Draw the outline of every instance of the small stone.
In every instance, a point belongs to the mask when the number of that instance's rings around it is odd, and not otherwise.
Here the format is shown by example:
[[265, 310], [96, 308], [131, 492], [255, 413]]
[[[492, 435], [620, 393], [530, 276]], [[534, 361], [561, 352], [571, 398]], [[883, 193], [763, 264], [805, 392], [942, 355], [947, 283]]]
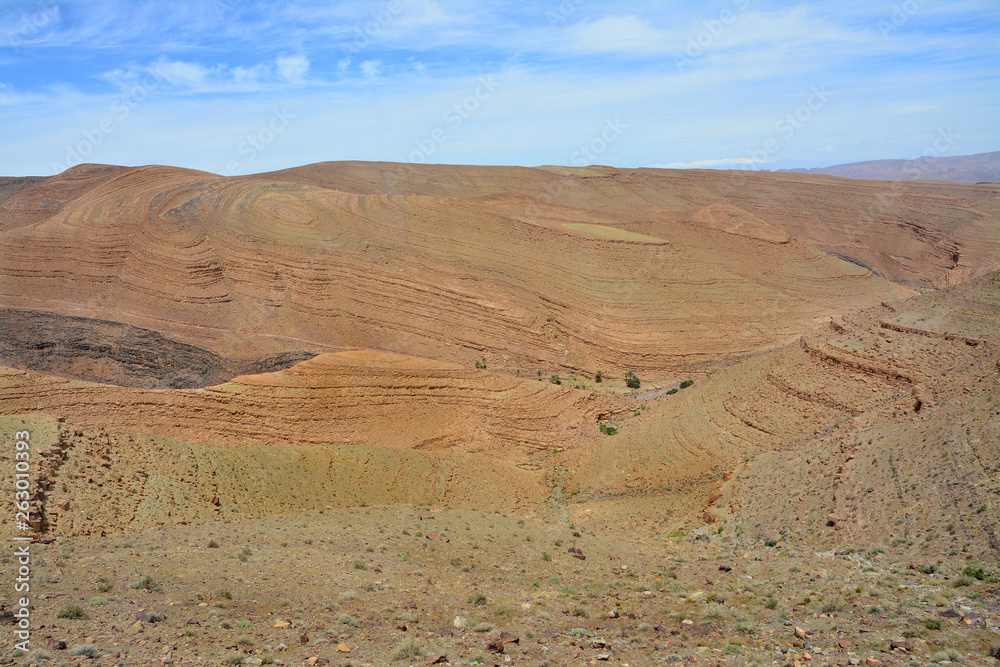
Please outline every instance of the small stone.
[[609, 661], [612, 657], [612, 653], [608, 652], [603, 652], [605, 653], [600, 653], [595, 656], [597, 660], [602, 661]]
[[681, 624], [686, 627], [690, 627], [694, 625], [694, 624], [693, 620], [689, 619], [685, 619], [683, 620], [682, 620]]
[[794, 630], [794, 634], [797, 638], [802, 639], [806, 639], [806, 632], [803, 628], [796, 626]]
[[318, 662], [318, 657], [316, 656], [312, 656], [312, 657], [307, 658], [306, 663], [311, 666], [315, 666]]
[[607, 644], [606, 639], [599, 637], [595, 637], [591, 642], [591, 647], [598, 649], [602, 648], [606, 648]]
[[52, 650], [65, 650], [67, 647], [66, 641], [52, 639], [48, 644], [48, 648]]
[[452, 623], [453, 627], [457, 629], [461, 629], [466, 627], [468, 622], [466, 618], [460, 616], [456, 616]]
[[608, 618], [615, 619], [615, 618], [619, 618], [620, 615], [617, 609], [618, 608], [612, 608], [608, 613]]
[[350, 652], [350, 648], [345, 644], [343, 643], [339, 643], [337, 647], [337, 651], [340, 652], [345, 653]]
[[125, 629], [125, 633], [130, 635], [134, 635], [143, 632], [144, 626], [142, 621], [136, 621], [134, 624]]
[[873, 665], [877, 664], [881, 664], [881, 660], [878, 659], [873, 657], [870, 657], [865, 660], [866, 665], [867, 664]]
[[218, 495], [214, 495], [211, 500], [210, 503], [216, 506], [220, 506], [221, 504], [221, 500], [219, 496]]
[[435, 654], [430, 656], [427, 660], [425, 664], [427, 665], [431, 665], [448, 662], [447, 656], [444, 654]]
[[289, 628], [291, 624], [287, 621], [280, 619], [276, 619], [273, 625], [274, 628], [283, 629]]

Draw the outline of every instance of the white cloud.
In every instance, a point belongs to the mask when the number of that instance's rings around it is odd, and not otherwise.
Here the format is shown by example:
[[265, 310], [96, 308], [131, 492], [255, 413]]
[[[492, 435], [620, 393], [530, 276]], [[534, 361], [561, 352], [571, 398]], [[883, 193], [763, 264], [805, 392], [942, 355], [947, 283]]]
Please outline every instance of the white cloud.
[[304, 78], [310, 67], [310, 62], [307, 57], [301, 54], [286, 56], [278, 56], [276, 62], [279, 74], [284, 78], [292, 82], [301, 82]]
[[666, 51], [670, 49], [670, 39], [666, 32], [653, 28], [648, 21], [633, 16], [604, 17], [588, 23], [582, 22], [575, 25], [570, 29], [571, 43], [574, 48], [587, 52], [604, 52], [615, 51], [644, 53]]
[[361, 72], [366, 78], [373, 79], [377, 77], [380, 73], [382, 61], [377, 59], [375, 60], [369, 60], [363, 61], [360, 65]]

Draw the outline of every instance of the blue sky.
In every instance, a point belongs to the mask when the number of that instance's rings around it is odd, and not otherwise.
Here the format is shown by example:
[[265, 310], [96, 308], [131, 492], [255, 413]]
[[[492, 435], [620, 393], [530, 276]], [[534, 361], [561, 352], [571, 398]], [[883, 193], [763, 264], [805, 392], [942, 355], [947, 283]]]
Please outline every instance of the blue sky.
[[375, 160], [469, 164], [646, 166], [752, 168], [819, 166], [859, 160], [976, 153], [1000, 149], [1000, 6], [996, 0], [845, 0], [806, 3], [752, 0], [597, 2], [587, 0], [274, 2], [231, 0], [101, 2], [62, 0], [0, 1], [0, 175], [49, 175], [81, 161], [128, 165], [168, 164], [227, 174], [254, 173], [328, 160]]

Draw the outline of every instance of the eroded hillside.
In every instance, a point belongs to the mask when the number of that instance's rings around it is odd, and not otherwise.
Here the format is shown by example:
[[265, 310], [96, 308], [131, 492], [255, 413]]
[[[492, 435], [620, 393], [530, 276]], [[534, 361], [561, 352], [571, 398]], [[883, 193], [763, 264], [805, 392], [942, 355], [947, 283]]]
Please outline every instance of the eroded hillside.
[[121, 168], [83, 165], [20, 191], [0, 203], [0, 228], [16, 255], [5, 255], [0, 270], [3, 304], [14, 309], [111, 321], [152, 330], [180, 344], [194, 345], [226, 358], [268, 358], [278, 354], [376, 348], [467, 365], [484, 356], [489, 368], [530, 374], [575, 371], [591, 377], [599, 370], [617, 376], [630, 369], [666, 382], [686, 373], [708, 371], [801, 334], [826, 318], [913, 293], [879, 276], [923, 286], [955, 283], [1000, 264], [996, 187], [898, 183], [888, 195], [884, 185], [800, 175], [652, 170], [416, 166], [373, 163], [330, 163], [250, 177], [230, 178], [166, 167]]

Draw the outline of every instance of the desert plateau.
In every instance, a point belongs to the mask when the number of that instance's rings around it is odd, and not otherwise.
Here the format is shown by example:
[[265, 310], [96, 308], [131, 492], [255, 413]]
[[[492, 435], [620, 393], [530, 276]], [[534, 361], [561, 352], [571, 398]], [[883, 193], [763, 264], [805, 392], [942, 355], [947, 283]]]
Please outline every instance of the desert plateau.
[[[16, 440], [30, 441], [30, 526], [5, 512], [0, 527], [9, 543], [30, 535], [32, 652], [4, 651], [0, 665], [289, 665], [857, 665], [994, 664], [1000, 645], [1000, 185], [918, 180], [891, 183], [811, 174], [734, 171], [548, 167], [532, 168], [331, 162], [235, 178], [173, 167], [82, 164], [50, 178], [5, 178], [0, 206], [3, 239], [0, 398], [5, 489], [16, 493]], [[5, 624], [17, 629], [13, 587], [0, 594]], [[13, 551], [2, 558], [12, 581], [21, 562]]]

